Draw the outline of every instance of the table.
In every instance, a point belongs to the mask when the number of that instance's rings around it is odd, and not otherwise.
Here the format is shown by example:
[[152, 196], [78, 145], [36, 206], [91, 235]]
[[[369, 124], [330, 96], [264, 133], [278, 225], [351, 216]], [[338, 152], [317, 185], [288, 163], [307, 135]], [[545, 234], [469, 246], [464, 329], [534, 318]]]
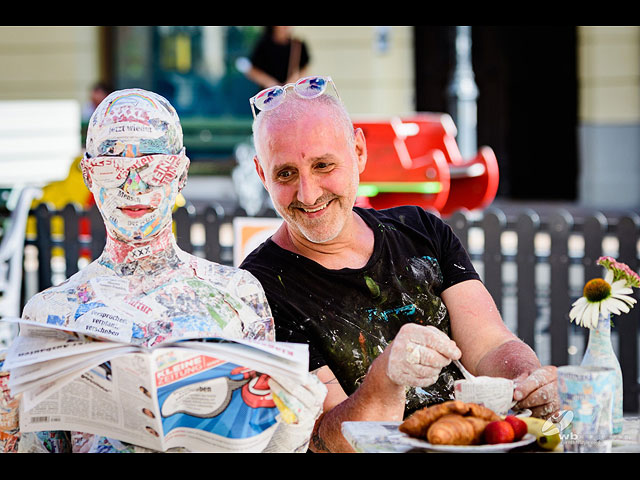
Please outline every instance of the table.
[[[419, 449], [410, 445], [400, 443], [394, 439], [399, 433], [397, 429], [400, 422], [343, 422], [342, 427], [343, 435], [357, 453], [393, 453], [428, 452], [428, 450]], [[614, 435], [612, 445], [612, 453], [640, 453], [640, 416], [626, 416], [624, 420], [623, 429], [620, 434]], [[534, 442], [531, 447], [523, 447], [514, 451], [523, 452], [547, 452], [537, 447]], [[551, 453], [561, 453], [563, 447], [559, 447]]]

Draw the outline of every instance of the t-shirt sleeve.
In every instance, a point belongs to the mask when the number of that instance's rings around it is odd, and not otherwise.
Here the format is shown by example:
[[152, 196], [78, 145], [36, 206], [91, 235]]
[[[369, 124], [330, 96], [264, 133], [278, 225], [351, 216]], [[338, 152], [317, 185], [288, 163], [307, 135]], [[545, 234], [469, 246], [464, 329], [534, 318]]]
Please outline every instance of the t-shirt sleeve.
[[468, 280], [480, 280], [480, 277], [472, 263], [469, 254], [451, 228], [448, 224], [438, 217], [421, 209], [421, 215], [426, 223], [425, 227], [431, 230], [433, 236], [436, 243], [435, 247], [439, 250], [438, 254], [440, 267], [442, 272], [443, 278], [442, 286], [438, 294], [450, 287], [458, 283]]

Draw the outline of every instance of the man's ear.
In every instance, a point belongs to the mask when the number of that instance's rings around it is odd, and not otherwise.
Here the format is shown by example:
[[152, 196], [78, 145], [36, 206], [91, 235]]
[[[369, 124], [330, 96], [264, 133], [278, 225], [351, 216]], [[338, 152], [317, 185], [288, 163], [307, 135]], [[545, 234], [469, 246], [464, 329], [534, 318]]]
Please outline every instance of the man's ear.
[[261, 165], [258, 159], [257, 155], [255, 155], [253, 161], [254, 159], [254, 163], [256, 170], [256, 171], [265, 189], [267, 189], [265, 179], [265, 175]]
[[366, 166], [367, 158], [367, 150], [366, 141], [363, 130], [360, 128], [356, 128], [354, 132], [355, 138], [355, 151], [357, 159], [359, 173], [363, 172]]

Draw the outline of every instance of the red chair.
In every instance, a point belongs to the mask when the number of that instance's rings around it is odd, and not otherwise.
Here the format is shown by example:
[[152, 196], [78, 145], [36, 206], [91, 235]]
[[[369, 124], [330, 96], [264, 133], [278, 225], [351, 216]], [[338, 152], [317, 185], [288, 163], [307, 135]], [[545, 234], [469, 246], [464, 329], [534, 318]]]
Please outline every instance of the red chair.
[[414, 148], [412, 152], [407, 148], [406, 139], [415, 133], [415, 125], [406, 124], [399, 119], [395, 118], [387, 121], [362, 120], [354, 122], [354, 126], [363, 130], [367, 143], [368, 164], [360, 176], [359, 198], [357, 204], [378, 209], [382, 209], [400, 205], [413, 204], [439, 211], [445, 205], [449, 192], [449, 170], [446, 159], [442, 151], [436, 148], [431, 148], [427, 145], [420, 151]]
[[357, 204], [378, 209], [411, 204], [438, 211], [443, 217], [463, 208], [470, 210], [484, 208], [492, 202], [497, 192], [499, 173], [496, 157], [490, 147], [482, 147], [472, 160], [464, 160], [455, 141], [457, 130], [449, 114], [421, 113], [410, 117], [385, 120], [354, 120], [354, 126], [362, 128], [367, 140], [368, 160], [365, 170], [360, 177], [361, 187]]

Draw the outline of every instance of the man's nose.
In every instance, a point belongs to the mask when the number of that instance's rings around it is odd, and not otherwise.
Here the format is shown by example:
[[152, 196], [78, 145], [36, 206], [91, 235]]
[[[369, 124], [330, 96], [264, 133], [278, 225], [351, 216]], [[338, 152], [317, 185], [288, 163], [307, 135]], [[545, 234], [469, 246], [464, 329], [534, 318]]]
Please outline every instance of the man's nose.
[[316, 200], [322, 196], [323, 191], [315, 178], [311, 175], [303, 174], [299, 174], [297, 196], [297, 200], [302, 203], [310, 206], [315, 205]]
[[146, 192], [149, 187], [142, 179], [139, 174], [137, 170], [131, 168], [122, 188], [126, 194], [133, 195]]

